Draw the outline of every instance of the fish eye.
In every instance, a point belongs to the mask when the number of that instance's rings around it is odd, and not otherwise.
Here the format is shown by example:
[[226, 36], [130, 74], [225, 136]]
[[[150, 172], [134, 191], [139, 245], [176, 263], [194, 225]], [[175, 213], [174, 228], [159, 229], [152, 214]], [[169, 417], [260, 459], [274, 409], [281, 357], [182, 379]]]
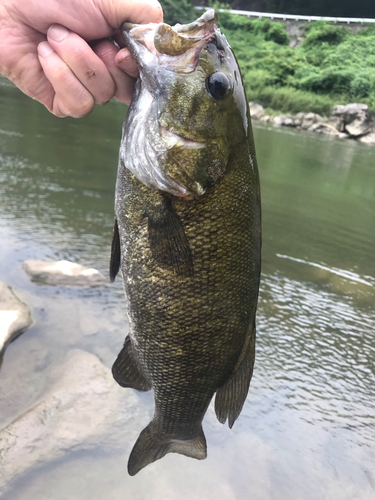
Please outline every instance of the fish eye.
[[206, 82], [206, 87], [208, 92], [214, 99], [219, 100], [223, 100], [229, 93], [231, 86], [230, 82], [228, 78], [224, 73], [220, 72], [216, 72], [207, 77]]

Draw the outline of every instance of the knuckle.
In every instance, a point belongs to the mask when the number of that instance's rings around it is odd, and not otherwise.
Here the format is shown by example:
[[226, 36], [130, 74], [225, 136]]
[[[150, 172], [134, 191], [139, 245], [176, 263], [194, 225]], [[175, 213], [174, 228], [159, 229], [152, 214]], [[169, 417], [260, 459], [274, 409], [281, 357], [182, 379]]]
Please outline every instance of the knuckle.
[[91, 113], [94, 107], [94, 101], [92, 97], [89, 101], [88, 99], [85, 103], [80, 103], [78, 107], [77, 105], [72, 112], [70, 116], [77, 116], [82, 117], [80, 116], [85, 116]]
[[53, 107], [52, 109], [48, 108], [50, 112], [52, 112], [55, 116], [59, 118], [63, 118], [67, 116], [69, 116], [68, 115], [61, 111], [61, 109]]
[[102, 60], [106, 60], [110, 58], [114, 58], [118, 51], [118, 49], [113, 43], [108, 40], [104, 40], [106, 41], [100, 42], [98, 43], [93, 46], [93, 49], [97, 56]]
[[66, 87], [71, 85], [71, 81], [72, 77], [70, 69], [62, 65], [56, 65], [56, 66], [53, 71], [53, 79], [55, 82], [59, 82], [62, 86]]
[[73, 103], [67, 103], [62, 100], [58, 100], [56, 106], [54, 110], [54, 114], [58, 115], [59, 112], [60, 116], [65, 116], [80, 117], [85, 116], [91, 113], [93, 109], [94, 105], [94, 99], [90, 96], [82, 99], [78, 99]]
[[101, 95], [94, 101], [98, 104], [102, 104], [101, 105], [105, 104], [110, 101], [115, 94], [116, 90], [116, 88], [114, 82], [112, 81], [101, 93]]
[[78, 67], [85, 66], [86, 66], [86, 57], [87, 55], [83, 49], [80, 44], [74, 44], [69, 47], [69, 57], [71, 64]]
[[151, 22], [158, 23], [163, 21], [163, 11], [160, 3], [156, 0], [142, 0], [138, 8], [139, 16], [145, 22]]
[[152, 16], [153, 22], [162, 22], [163, 20], [163, 12], [161, 4], [156, 0], [151, 0], [148, 7], [149, 11], [148, 11], [151, 18], [151, 14]]

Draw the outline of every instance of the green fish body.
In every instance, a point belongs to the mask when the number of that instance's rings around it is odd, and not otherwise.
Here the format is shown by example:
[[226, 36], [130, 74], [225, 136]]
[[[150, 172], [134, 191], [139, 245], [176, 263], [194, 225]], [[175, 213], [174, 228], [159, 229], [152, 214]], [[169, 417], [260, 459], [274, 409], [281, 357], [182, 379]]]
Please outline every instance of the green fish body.
[[238, 66], [228, 43], [217, 27], [216, 14], [211, 10], [190, 25], [124, 25], [124, 37], [130, 51], [140, 68], [140, 76], [124, 125], [116, 190], [115, 212], [116, 216], [110, 271], [113, 280], [121, 264], [129, 312], [130, 332], [113, 367], [114, 378], [120, 385], [141, 391], [154, 390], [156, 412], [151, 422], [141, 433], [130, 455], [128, 469], [131, 475], [169, 452], [175, 452], [199, 459], [206, 459], [206, 444], [201, 422], [215, 393], [215, 411], [220, 422], [232, 425], [239, 415], [247, 395], [253, 369], [255, 350], [255, 319], [260, 277], [261, 221], [259, 178], [248, 106]]

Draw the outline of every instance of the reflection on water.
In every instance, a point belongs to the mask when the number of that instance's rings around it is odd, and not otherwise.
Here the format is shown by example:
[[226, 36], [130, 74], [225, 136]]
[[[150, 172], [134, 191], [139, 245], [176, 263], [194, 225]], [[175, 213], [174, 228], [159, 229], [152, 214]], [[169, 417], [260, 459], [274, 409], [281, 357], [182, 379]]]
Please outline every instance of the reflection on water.
[[[256, 370], [243, 412], [232, 431], [217, 422], [211, 408], [204, 423], [210, 457], [203, 463], [171, 454], [130, 479], [125, 473], [127, 457], [131, 444], [125, 428], [118, 436], [118, 448], [71, 453], [61, 460], [46, 464], [16, 480], [2, 498], [15, 500], [27, 498], [80, 499], [105, 498], [196, 499], [375, 499], [375, 236], [375, 174], [374, 149], [348, 141], [340, 141], [301, 132], [257, 126], [255, 136], [262, 183], [263, 219], [263, 270], [259, 308]], [[26, 258], [67, 258], [106, 272], [113, 221], [113, 201], [119, 143], [124, 107], [115, 103], [96, 109], [92, 116], [79, 121], [53, 118], [38, 104], [25, 97], [0, 78], [0, 279], [14, 286], [33, 309], [34, 325], [7, 349], [0, 378], [0, 423], [1, 427], [25, 410], [48, 389], [48, 367], [61, 363], [67, 350], [77, 347], [94, 353], [109, 367], [120, 349], [127, 329], [126, 307], [120, 282], [100, 290], [86, 290], [39, 287], [29, 282], [20, 266]], [[147, 424], [153, 408], [151, 393], [139, 396]]]

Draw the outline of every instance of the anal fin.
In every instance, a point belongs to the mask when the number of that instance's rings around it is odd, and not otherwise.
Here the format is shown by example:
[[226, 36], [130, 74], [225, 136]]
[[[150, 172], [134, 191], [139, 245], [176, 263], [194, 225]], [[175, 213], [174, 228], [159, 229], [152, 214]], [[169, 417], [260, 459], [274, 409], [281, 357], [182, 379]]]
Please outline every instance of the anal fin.
[[110, 268], [109, 272], [110, 274], [110, 279], [113, 283], [120, 268], [121, 256], [120, 240], [117, 220], [115, 219], [111, 249]]
[[237, 367], [225, 383], [217, 390], [215, 398], [215, 412], [219, 422], [224, 424], [228, 418], [228, 424], [231, 429], [240, 414], [248, 393], [250, 383], [253, 371], [255, 355], [255, 325], [251, 331], [240, 357]]
[[119, 385], [123, 387], [129, 387], [137, 390], [143, 392], [150, 390], [152, 388], [151, 384], [142, 373], [133, 354], [130, 338], [126, 337], [124, 345], [112, 367], [112, 373], [114, 378]]

